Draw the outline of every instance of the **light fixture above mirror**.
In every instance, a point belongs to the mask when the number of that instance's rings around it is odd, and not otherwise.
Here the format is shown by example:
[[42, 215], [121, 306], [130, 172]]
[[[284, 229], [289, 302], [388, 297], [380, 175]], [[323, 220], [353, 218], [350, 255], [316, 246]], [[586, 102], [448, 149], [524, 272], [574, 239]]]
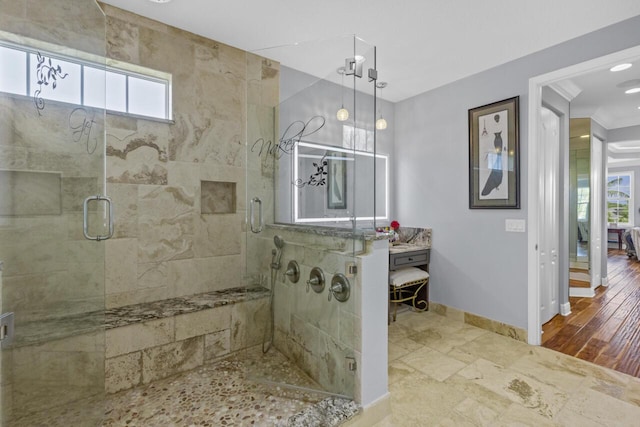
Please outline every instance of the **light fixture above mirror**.
[[[379, 107], [378, 108], [379, 117], [376, 121], [375, 124], [375, 128], [378, 130], [383, 130], [387, 128], [387, 121], [383, 118]], [[376, 88], [380, 89], [380, 95], [383, 89], [387, 86], [387, 82], [376, 82]]]
[[349, 114], [348, 110], [344, 108], [344, 79], [345, 71], [346, 71], [345, 67], [341, 67], [337, 69], [338, 74], [341, 74], [342, 81], [341, 86], [341, 108], [337, 111], [336, 116], [339, 121], [345, 121], [349, 118]]

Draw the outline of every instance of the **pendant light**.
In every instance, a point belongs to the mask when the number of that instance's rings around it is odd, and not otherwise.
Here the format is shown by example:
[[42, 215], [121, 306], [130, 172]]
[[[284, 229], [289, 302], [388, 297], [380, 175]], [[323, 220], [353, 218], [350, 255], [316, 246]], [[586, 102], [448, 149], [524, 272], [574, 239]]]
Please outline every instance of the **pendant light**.
[[[376, 120], [375, 125], [376, 129], [379, 130], [383, 130], [387, 128], [387, 123], [385, 119], [383, 118], [379, 108], [378, 106], [379, 119]], [[387, 82], [376, 82], [376, 87], [380, 89], [380, 96], [381, 94], [383, 89], [387, 86]]]
[[341, 74], [342, 81], [341, 88], [341, 108], [337, 111], [336, 116], [339, 121], [345, 121], [349, 118], [349, 114], [348, 110], [344, 108], [344, 81], [345, 67], [341, 67], [337, 69], [337, 73]]

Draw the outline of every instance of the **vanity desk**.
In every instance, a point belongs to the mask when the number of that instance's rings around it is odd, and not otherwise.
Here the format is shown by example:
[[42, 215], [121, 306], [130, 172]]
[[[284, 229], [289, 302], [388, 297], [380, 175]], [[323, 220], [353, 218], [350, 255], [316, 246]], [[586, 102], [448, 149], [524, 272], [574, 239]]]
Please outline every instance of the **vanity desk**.
[[[429, 261], [430, 257], [430, 248], [408, 244], [400, 244], [389, 247], [389, 271], [391, 272], [408, 267], [416, 267], [428, 272]], [[411, 286], [418, 292], [415, 295], [416, 304], [421, 301], [425, 307], [424, 309], [428, 310], [429, 292], [429, 287], [428, 282], [425, 286], [415, 285]], [[411, 301], [405, 301], [402, 303], [413, 306]]]
[[389, 248], [389, 270], [393, 271], [400, 268], [413, 266], [422, 268], [428, 272], [428, 267], [430, 255], [430, 248], [408, 244], [397, 244], [399, 245], [394, 245]]
[[[410, 305], [419, 310], [428, 310], [429, 292], [428, 274], [421, 273], [426, 277], [414, 282], [410, 281], [417, 278], [415, 273], [419, 273], [418, 269], [423, 270], [428, 273], [429, 268], [431, 245], [431, 229], [413, 228], [401, 228], [398, 233], [400, 239], [389, 246], [389, 265], [390, 301], [396, 300], [405, 304]], [[401, 281], [406, 284], [398, 286], [396, 281], [398, 276], [402, 276], [411, 270], [415, 271], [413, 274], [409, 273], [406, 280]], [[394, 293], [394, 288], [401, 293]]]

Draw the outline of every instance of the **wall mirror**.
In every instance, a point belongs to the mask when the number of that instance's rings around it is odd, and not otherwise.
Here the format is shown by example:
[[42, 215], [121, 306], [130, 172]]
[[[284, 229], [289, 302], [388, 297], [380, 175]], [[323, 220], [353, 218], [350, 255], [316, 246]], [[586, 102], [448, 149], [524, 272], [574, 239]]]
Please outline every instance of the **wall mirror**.
[[[376, 219], [388, 219], [388, 156], [369, 152], [342, 148], [337, 146], [314, 143], [301, 142], [296, 145], [292, 158], [294, 194], [292, 203], [294, 223], [333, 223], [338, 226], [340, 222], [361, 221], [374, 221], [373, 205], [374, 206]], [[371, 180], [375, 175], [377, 195], [371, 190], [375, 184]]]

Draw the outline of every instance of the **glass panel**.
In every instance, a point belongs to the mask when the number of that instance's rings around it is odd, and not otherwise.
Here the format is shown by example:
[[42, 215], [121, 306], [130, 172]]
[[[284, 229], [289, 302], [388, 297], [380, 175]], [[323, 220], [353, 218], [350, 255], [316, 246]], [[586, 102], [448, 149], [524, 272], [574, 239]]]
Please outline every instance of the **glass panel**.
[[569, 219], [570, 223], [569, 242], [570, 268], [589, 270], [590, 210], [591, 193], [590, 188], [590, 160], [591, 146], [589, 138], [582, 138], [582, 135], [590, 134], [590, 119], [570, 119], [569, 166], [570, 193], [569, 198]]
[[145, 115], [153, 117], [166, 118], [166, 94], [165, 85], [160, 83], [145, 79], [136, 78], [130, 76], [128, 80], [129, 90], [129, 112], [133, 114]]
[[[359, 342], [357, 278], [347, 267], [356, 263], [356, 255], [364, 251], [364, 242], [356, 214], [363, 215], [362, 223], [371, 226], [374, 212], [374, 200], [370, 190], [373, 185], [387, 181], [374, 179], [374, 164], [378, 167], [386, 166], [386, 158], [375, 158], [374, 105], [374, 84], [367, 79], [368, 67], [375, 63], [374, 50], [353, 37], [335, 39], [262, 50], [247, 56], [248, 104], [247, 139], [247, 207], [246, 280], [249, 287], [263, 289], [267, 296], [263, 302], [264, 318], [255, 324], [259, 337], [246, 352], [250, 376], [254, 380], [278, 384], [285, 390], [303, 390], [315, 399], [329, 394], [350, 397], [354, 396], [357, 379], [350, 367], [358, 356]], [[331, 292], [340, 290], [339, 280], [348, 280], [350, 288], [349, 299], [338, 301], [347, 293]], [[363, 77], [351, 76], [348, 71], [350, 62]], [[368, 58], [356, 63], [357, 54]], [[339, 119], [338, 110], [346, 114]], [[295, 280], [296, 264], [299, 278]], [[355, 90], [363, 84], [361, 93]]]
[[30, 86], [34, 91], [34, 96], [38, 96], [45, 99], [76, 104], [81, 104], [81, 84], [82, 78], [80, 65], [59, 59], [48, 57], [39, 53], [33, 54], [30, 55]]
[[26, 53], [0, 45], [0, 92], [4, 92], [22, 95], [25, 95], [27, 90], [26, 59]]
[[[82, 0], [31, 0], [16, 7], [0, 7], [0, 42], [43, 53], [40, 57], [30, 53], [30, 89], [25, 98], [0, 92], [0, 190], [0, 313], [13, 313], [14, 330], [2, 342], [0, 370], [0, 425], [101, 425], [104, 414], [104, 243], [86, 240], [83, 235], [83, 200], [90, 195], [104, 194], [104, 130], [105, 112], [103, 104], [93, 108], [80, 106], [81, 66], [57, 59], [56, 54], [100, 64], [105, 62], [105, 17], [95, 2]], [[89, 235], [105, 234], [105, 205], [92, 202], [87, 213]], [[92, 84], [94, 93], [105, 92], [103, 77]], [[27, 68], [21, 72], [26, 83]], [[23, 77], [15, 76], [17, 83]]]
[[105, 77], [106, 70], [87, 66], [84, 66], [84, 105], [91, 107], [105, 108], [105, 82], [106, 76]]
[[106, 108], [112, 111], [127, 112], [127, 103], [126, 76], [122, 74], [106, 71], [106, 85], [108, 89], [106, 92]]

